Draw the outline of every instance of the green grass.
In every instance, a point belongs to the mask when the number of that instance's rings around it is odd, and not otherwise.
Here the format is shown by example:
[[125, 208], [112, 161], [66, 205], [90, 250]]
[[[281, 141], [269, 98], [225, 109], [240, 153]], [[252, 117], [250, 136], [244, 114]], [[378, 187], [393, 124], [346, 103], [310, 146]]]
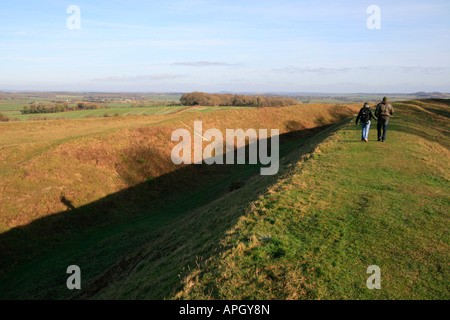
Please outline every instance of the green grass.
[[[13, 94], [6, 94], [1, 97], [5, 97], [0, 99], [0, 112], [14, 119], [27, 120], [31, 117], [45, 117], [52, 119], [62, 117], [69, 119], [75, 119], [92, 114], [86, 113], [75, 114], [71, 112], [54, 114], [21, 115], [20, 111], [26, 106], [33, 102], [43, 103], [45, 105], [54, 105], [56, 101], [63, 101], [67, 100], [71, 107], [76, 107], [77, 101], [87, 101], [92, 97], [101, 99], [105, 98], [105, 94], [88, 94], [87, 96], [77, 93], [73, 95], [61, 95], [57, 93], [17, 93]], [[121, 115], [128, 112], [119, 108], [130, 108], [132, 103], [128, 98], [133, 98], [139, 104], [150, 104], [156, 102], [162, 103], [167, 102], [178, 101], [182, 95], [176, 94], [159, 94], [131, 95], [124, 98], [121, 94], [113, 95], [107, 95], [105, 104], [117, 110], [110, 111], [114, 114], [116, 112]], [[145, 107], [145, 114], [152, 114], [157, 111], [150, 107]], [[94, 113], [94, 116], [103, 116], [103, 113]], [[143, 101], [139, 100], [143, 97], [148, 100]], [[130, 114], [138, 114], [137, 109], [135, 113], [134, 111]], [[6, 98], [8, 95], [11, 98]]]
[[[396, 104], [397, 116], [391, 119], [387, 143], [376, 142], [376, 129], [372, 129], [368, 145], [360, 141], [360, 128], [350, 122], [312, 154], [310, 160], [297, 166], [292, 173], [254, 203], [250, 213], [243, 217], [222, 241], [221, 254], [215, 255], [186, 278], [185, 289], [177, 296], [189, 299], [449, 299], [449, 244], [448, 225], [450, 199], [448, 149], [440, 143], [448, 140], [448, 119], [413, 106], [418, 102]], [[366, 269], [371, 265], [378, 265], [381, 269], [382, 290], [368, 290]], [[447, 100], [447, 107], [439, 103], [433, 107], [442, 111], [449, 109]]]
[[[157, 238], [143, 246], [124, 270], [116, 271], [115, 277], [109, 275], [105, 278], [109, 280], [108, 285], [102, 287], [98, 292], [81, 295], [82, 298], [108, 299], [166, 299], [174, 296], [178, 290], [182, 290], [182, 279], [190, 274], [193, 269], [202, 264], [213, 253], [218, 252], [222, 238], [248, 210], [249, 203], [257, 200], [261, 192], [272, 185], [277, 181], [278, 176], [260, 176], [254, 166], [243, 166], [230, 179], [217, 181], [215, 186], [230, 187], [237, 184], [240, 188], [236, 190], [222, 194], [220, 198], [212, 199], [206, 204], [186, 212], [161, 229]], [[280, 148], [282, 158], [280, 166], [280, 175], [290, 170], [293, 161], [299, 155], [307, 153], [315, 145], [320, 142], [339, 126], [335, 125], [323, 131], [310, 139], [306, 137], [285, 141]]]
[[0, 111], [1, 109], [4, 113], [5, 110], [10, 111], [20, 110], [23, 109], [23, 104], [13, 104], [7, 103], [9, 104], [0, 104]]
[[[55, 113], [30, 114], [22, 115], [19, 110], [14, 110], [2, 111], [1, 113], [7, 116], [11, 119], [18, 119], [23, 121], [30, 120], [39, 120], [43, 119], [47, 120], [56, 119], [79, 119], [93, 117], [104, 117], [105, 113], [111, 116], [117, 114], [121, 116], [152, 115], [166, 115], [189, 108], [185, 106], [166, 106], [164, 107], [115, 107], [103, 109], [86, 110], [76, 111], [71, 111]], [[227, 109], [238, 109], [241, 107], [196, 107], [185, 111], [188, 112], [212, 112]]]
[[0, 110], [16, 111], [17, 112], [23, 109], [24, 106], [29, 105], [30, 102], [41, 102], [45, 104], [52, 104], [48, 99], [36, 98], [31, 98], [33, 99], [27, 98], [29, 99], [26, 98], [22, 99], [2, 100], [0, 100]]
[[56, 113], [34, 114], [21, 115], [20, 112], [8, 111], [2, 113], [12, 118], [17, 118], [21, 120], [30, 120], [42, 118], [51, 119], [58, 119], [62, 118], [67, 119], [79, 119], [89, 117], [102, 117], [106, 114], [111, 116], [117, 113], [119, 115], [151, 115], [168, 114], [177, 111], [181, 110], [186, 107], [147, 107], [137, 108], [124, 107], [120, 108], [115, 108], [99, 109], [89, 110], [75, 111], [71, 111]]

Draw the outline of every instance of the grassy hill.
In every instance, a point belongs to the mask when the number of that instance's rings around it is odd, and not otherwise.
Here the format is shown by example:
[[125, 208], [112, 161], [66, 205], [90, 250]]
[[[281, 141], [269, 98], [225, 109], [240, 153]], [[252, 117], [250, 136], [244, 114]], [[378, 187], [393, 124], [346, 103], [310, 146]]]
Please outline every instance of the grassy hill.
[[[171, 238], [162, 244], [160, 239], [173, 235], [174, 226], [183, 227], [188, 225], [183, 222], [196, 214], [197, 210], [229, 194], [233, 193], [247, 184], [247, 180], [259, 173], [259, 166], [250, 165], [234, 166], [191, 166], [177, 167], [170, 161], [170, 152], [174, 144], [169, 141], [173, 130], [191, 124], [196, 120], [203, 120], [204, 130], [208, 128], [280, 128], [282, 142], [281, 154], [286, 155], [307, 142], [309, 138], [327, 127], [352, 115], [356, 110], [354, 106], [316, 104], [312, 105], [280, 108], [222, 110], [206, 113], [202, 110], [168, 115], [141, 117], [116, 117], [112, 118], [6, 123], [0, 125], [1, 166], [0, 197], [5, 200], [0, 208], [1, 227], [0, 242], [0, 298], [44, 298], [53, 299], [70, 298], [74, 294], [65, 287], [66, 267], [75, 263], [82, 268], [83, 288], [79, 296], [92, 298], [126, 275], [147, 250], [149, 244], [175, 247], [180, 243]], [[184, 267], [194, 262], [196, 250], [186, 253], [161, 270], [161, 276], [167, 280], [151, 297], [167, 297], [177, 287], [178, 273]], [[195, 230], [183, 231], [183, 237], [196, 234]], [[157, 249], [157, 256], [162, 257], [169, 251]], [[242, 196], [241, 206], [252, 198]], [[223, 226], [231, 227], [234, 220], [230, 220]], [[215, 246], [213, 236], [208, 243]], [[159, 281], [156, 275], [152, 281]]]
[[[372, 129], [368, 145], [360, 141], [360, 130], [351, 120], [322, 143], [304, 161], [299, 161], [288, 175], [276, 183], [248, 207], [248, 212], [221, 238], [221, 250], [193, 270], [184, 280], [184, 288], [176, 294], [176, 298], [193, 299], [450, 299], [449, 276], [449, 169], [449, 100], [433, 100], [395, 103], [396, 116], [391, 119], [387, 143], [376, 142], [376, 130]], [[373, 291], [366, 288], [366, 268], [374, 264], [381, 268], [382, 289]], [[145, 278], [143, 273], [138, 278]]]
[[[24, 165], [44, 163], [41, 159], [63, 159], [69, 173], [75, 175], [81, 168], [103, 182], [108, 175], [99, 177], [98, 168], [116, 168], [123, 185], [122, 189], [93, 201], [75, 203], [76, 209], [50, 215], [42, 210], [39, 218], [0, 233], [0, 298], [163, 299], [446, 299], [450, 298], [448, 281], [449, 241], [448, 231], [449, 205], [449, 100], [395, 102], [396, 115], [391, 120], [386, 144], [376, 142], [376, 129], [372, 127], [369, 144], [360, 142], [360, 128], [349, 118], [357, 109], [325, 105], [293, 107], [279, 109], [222, 111], [209, 114], [175, 115], [146, 124], [120, 119], [101, 119], [109, 130], [95, 133], [98, 124], [87, 137], [71, 134], [54, 131], [45, 144], [37, 144], [22, 158], [11, 151], [6, 159], [20, 159]], [[276, 176], [260, 176], [258, 166], [186, 166], [180, 170], [166, 169], [149, 174], [139, 160], [151, 161], [155, 155], [136, 152], [136, 145], [147, 150], [159, 145], [157, 139], [144, 143], [150, 137], [164, 138], [181, 120], [188, 123], [200, 117], [208, 127], [281, 127], [282, 136], [280, 173]], [[75, 295], [65, 288], [66, 269], [69, 264], [78, 264], [82, 271], [82, 290]], [[366, 268], [377, 264], [381, 269], [382, 289], [373, 291], [366, 289]], [[81, 195], [87, 192], [69, 183], [67, 188]], [[84, 121], [87, 129], [93, 120], [71, 120]], [[160, 154], [171, 147], [161, 145]], [[20, 216], [30, 219], [24, 210]], [[110, 148], [114, 141], [119, 148]], [[121, 154], [129, 155], [124, 162]], [[95, 149], [95, 159], [89, 158]], [[52, 203], [50, 197], [42, 203]]]

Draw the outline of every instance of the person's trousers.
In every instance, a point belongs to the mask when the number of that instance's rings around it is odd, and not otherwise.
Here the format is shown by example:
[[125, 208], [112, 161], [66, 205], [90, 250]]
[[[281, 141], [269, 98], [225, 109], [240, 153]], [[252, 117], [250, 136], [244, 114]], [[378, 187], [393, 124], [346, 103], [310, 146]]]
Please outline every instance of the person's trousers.
[[371, 124], [371, 121], [367, 122], [368, 123], [361, 122], [362, 133], [362, 137], [361, 139], [363, 142], [366, 138], [368, 141], [369, 132]]
[[379, 118], [378, 121], [377, 126], [378, 136], [378, 140], [386, 141], [386, 136], [388, 125], [389, 119], [383, 119]]

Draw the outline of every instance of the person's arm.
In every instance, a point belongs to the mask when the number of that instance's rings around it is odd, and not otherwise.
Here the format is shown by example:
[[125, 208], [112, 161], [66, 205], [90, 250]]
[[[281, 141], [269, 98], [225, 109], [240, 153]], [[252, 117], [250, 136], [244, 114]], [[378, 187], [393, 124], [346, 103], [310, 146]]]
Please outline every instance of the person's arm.
[[371, 110], [370, 111], [370, 116], [371, 120], [372, 118], [377, 121], [378, 121], [378, 120], [373, 114]]
[[361, 110], [360, 110], [356, 119], [355, 125], [356, 124], [357, 125], [359, 120], [361, 116]]
[[394, 113], [394, 109], [392, 105], [391, 106], [390, 111], [390, 115], [393, 115]]
[[375, 115], [378, 119], [380, 115], [379, 114], [380, 108], [380, 104], [378, 104], [375, 111]]

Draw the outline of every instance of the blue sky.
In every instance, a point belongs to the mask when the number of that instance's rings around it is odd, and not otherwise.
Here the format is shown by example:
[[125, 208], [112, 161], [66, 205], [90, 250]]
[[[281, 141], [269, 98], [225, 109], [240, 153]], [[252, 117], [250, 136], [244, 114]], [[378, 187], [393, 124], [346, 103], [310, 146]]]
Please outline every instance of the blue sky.
[[[169, 91], [183, 92], [196, 90], [210, 92], [230, 91], [239, 92], [383, 92], [450, 91], [450, 2], [446, 0], [423, 1], [337, 0], [295, 1], [235, 0], [127, 1], [27, 1], [2, 2], [0, 13], [0, 90], [139, 91], [154, 92]], [[370, 30], [365, 23], [370, 15], [366, 12], [369, 5], [377, 5], [381, 10], [381, 30]], [[81, 11], [81, 28], [73, 30], [67, 28], [66, 22], [70, 15], [66, 11], [69, 5], [77, 5]]]

